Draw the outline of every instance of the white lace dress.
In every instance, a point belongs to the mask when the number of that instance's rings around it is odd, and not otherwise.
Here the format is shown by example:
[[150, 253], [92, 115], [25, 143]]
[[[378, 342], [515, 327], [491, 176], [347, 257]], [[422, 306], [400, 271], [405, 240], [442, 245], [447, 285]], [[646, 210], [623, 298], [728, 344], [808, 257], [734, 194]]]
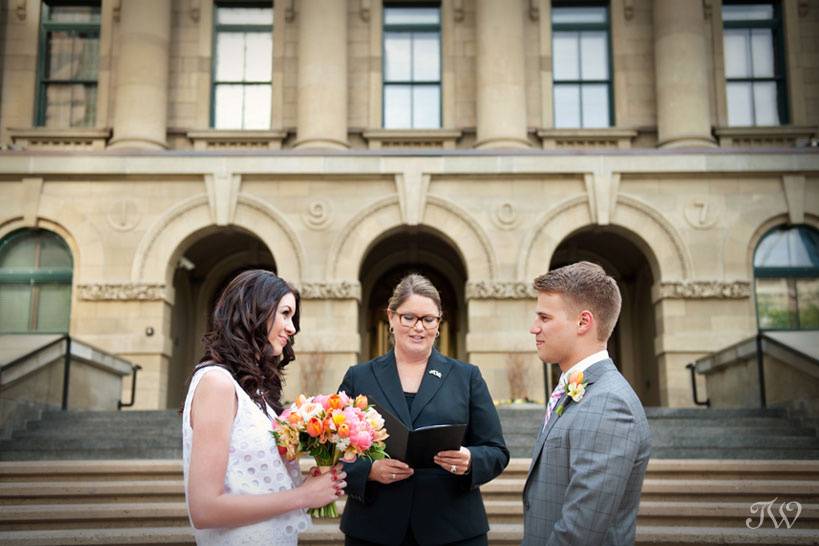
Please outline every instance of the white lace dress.
[[[226, 369], [216, 366], [210, 366], [197, 371], [191, 380], [183, 411], [183, 461], [184, 481], [187, 505], [192, 434], [190, 423], [190, 409], [194, 393], [200, 380], [208, 373], [221, 373], [233, 381], [238, 401], [237, 413], [231, 431], [229, 457], [224, 484], [225, 492], [231, 494], [261, 494], [289, 490], [300, 484], [302, 479], [297, 462], [291, 463], [283, 462], [270, 432], [272, 428], [270, 420], [249, 397]], [[260, 544], [280, 546], [293, 546], [297, 544], [298, 534], [311, 526], [310, 519], [304, 510], [297, 510], [254, 524], [236, 528], [194, 529], [196, 543], [201, 546]], [[268, 407], [269, 415], [274, 415], [273, 410]]]

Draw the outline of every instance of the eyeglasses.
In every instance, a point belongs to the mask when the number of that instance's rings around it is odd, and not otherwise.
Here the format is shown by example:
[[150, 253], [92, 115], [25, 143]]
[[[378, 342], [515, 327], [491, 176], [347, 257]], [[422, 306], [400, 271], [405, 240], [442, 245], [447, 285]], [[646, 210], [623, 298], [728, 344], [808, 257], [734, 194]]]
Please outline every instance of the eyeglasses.
[[439, 325], [441, 316], [429, 315], [418, 317], [416, 315], [409, 313], [404, 314], [399, 314], [399, 321], [402, 326], [408, 328], [413, 328], [420, 320], [423, 327], [428, 330], [436, 328]]

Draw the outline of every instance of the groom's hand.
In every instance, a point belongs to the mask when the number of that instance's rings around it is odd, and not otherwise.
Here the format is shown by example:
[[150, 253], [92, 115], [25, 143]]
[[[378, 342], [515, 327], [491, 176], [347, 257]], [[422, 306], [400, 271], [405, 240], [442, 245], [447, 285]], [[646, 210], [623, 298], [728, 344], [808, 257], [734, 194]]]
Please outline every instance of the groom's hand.
[[433, 460], [446, 471], [458, 475], [462, 475], [469, 472], [471, 461], [471, 452], [465, 447], [462, 446], [458, 451], [451, 450], [447, 451], [442, 451], [436, 454]]
[[384, 484], [389, 484], [406, 479], [414, 473], [413, 469], [403, 462], [395, 459], [381, 459], [373, 462], [371, 468], [368, 479]]

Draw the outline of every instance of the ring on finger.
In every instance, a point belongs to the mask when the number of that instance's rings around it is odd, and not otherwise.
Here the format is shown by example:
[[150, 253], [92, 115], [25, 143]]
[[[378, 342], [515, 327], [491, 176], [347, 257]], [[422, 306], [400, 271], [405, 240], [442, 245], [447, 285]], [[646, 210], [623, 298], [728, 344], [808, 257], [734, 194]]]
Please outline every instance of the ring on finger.
[[394, 480], [396, 479], [396, 474], [394, 473], [393, 472], [391, 476], [393, 481]]
[[450, 470], [451, 473], [456, 473], [457, 468], [456, 465], [452, 464]]

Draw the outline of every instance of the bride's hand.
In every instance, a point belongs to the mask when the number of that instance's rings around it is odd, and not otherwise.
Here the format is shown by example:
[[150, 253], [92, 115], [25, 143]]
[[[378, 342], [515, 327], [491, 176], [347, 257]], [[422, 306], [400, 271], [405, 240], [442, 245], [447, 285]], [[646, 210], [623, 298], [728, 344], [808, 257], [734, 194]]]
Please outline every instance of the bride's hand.
[[403, 462], [395, 459], [381, 459], [373, 462], [368, 478], [383, 484], [390, 484], [410, 477], [414, 473], [413, 469]]
[[346, 474], [342, 469], [341, 465], [337, 465], [329, 471], [323, 474], [318, 473], [316, 469], [311, 469], [309, 475], [298, 489], [304, 495], [305, 503], [305, 508], [320, 508], [334, 501], [337, 497], [343, 494], [343, 490], [347, 484], [345, 480]]

